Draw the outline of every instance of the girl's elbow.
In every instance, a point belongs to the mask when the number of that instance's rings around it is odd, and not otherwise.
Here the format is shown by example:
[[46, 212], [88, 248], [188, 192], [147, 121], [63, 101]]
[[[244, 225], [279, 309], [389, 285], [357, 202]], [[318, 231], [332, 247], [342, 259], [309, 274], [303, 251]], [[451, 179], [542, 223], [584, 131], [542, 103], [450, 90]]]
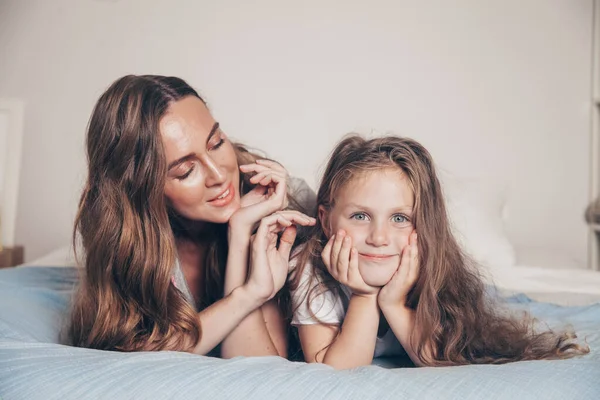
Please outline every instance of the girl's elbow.
[[288, 357], [288, 352], [286, 348], [281, 348], [277, 349], [277, 355], [283, 358], [287, 359]]

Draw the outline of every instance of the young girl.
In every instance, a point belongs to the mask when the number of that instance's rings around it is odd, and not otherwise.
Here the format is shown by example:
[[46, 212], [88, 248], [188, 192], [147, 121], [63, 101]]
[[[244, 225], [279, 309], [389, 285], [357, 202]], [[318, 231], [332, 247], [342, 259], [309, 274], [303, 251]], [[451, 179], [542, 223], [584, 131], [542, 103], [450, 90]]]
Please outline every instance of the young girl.
[[417, 366], [437, 366], [476, 363], [502, 363], [523, 360], [565, 358], [585, 353], [590, 350], [572, 342], [574, 334], [538, 333], [532, 331], [532, 320], [513, 318], [496, 310], [485, 294], [484, 286], [472, 262], [463, 254], [450, 230], [443, 196], [430, 154], [414, 140], [392, 136], [368, 140], [353, 135], [343, 140], [333, 151], [317, 195], [318, 222], [307, 242], [296, 252], [291, 263], [290, 286], [293, 311], [292, 324], [296, 326], [306, 362], [326, 363], [337, 368], [349, 368], [371, 364], [373, 357], [407, 354]]

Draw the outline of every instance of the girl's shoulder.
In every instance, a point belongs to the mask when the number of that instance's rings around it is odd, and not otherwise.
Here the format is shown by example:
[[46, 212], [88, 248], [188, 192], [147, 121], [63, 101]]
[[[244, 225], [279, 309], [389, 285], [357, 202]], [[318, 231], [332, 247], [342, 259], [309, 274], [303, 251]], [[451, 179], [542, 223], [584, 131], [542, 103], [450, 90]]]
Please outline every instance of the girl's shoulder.
[[[323, 271], [317, 271], [311, 260], [311, 257], [306, 257], [303, 265], [299, 265], [299, 263], [307, 245], [301, 244], [293, 251], [289, 263], [289, 279], [297, 284], [294, 285], [296, 291], [305, 292], [310, 290], [317, 286], [324, 286], [324, 292], [331, 291], [323, 285], [326, 279], [323, 275]], [[343, 297], [349, 299], [351, 295], [351, 290], [347, 287], [335, 281], [335, 287], [340, 289], [334, 291]]]
[[[300, 259], [306, 248], [306, 243], [302, 243], [294, 248], [291, 253], [289, 261], [289, 272], [291, 272], [297, 269], [298, 263]], [[310, 260], [306, 263], [310, 265]]]

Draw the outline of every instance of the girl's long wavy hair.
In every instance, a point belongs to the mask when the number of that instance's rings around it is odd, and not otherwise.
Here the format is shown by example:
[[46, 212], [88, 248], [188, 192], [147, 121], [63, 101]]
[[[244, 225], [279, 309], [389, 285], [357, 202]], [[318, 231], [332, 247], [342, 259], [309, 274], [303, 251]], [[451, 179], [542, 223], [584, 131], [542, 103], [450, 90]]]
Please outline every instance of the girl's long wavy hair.
[[[174, 237], [187, 235], [185, 221], [169, 208], [164, 194], [167, 166], [158, 126], [160, 120], [172, 103], [190, 95], [202, 99], [196, 91], [178, 77], [148, 76], [126, 76], [113, 83], [99, 99], [92, 113], [87, 132], [88, 177], [80, 201], [73, 234], [73, 245], [77, 251], [80, 237], [83, 252], [76, 251], [84, 267], [84, 274], [73, 302], [66, 340], [76, 346], [120, 351], [163, 350], [191, 351], [201, 337], [201, 329], [197, 313], [171, 281], [177, 253]], [[222, 298], [224, 270], [227, 256], [227, 224], [208, 226], [207, 250], [203, 261], [204, 287], [201, 309]], [[251, 163], [259, 157], [240, 145], [234, 144], [239, 164]], [[247, 176], [240, 176], [241, 194], [247, 193], [252, 187]]]
[[[317, 194], [317, 205], [331, 210], [341, 189], [354, 178], [370, 171], [397, 168], [405, 174], [414, 193], [413, 225], [419, 236], [418, 249], [420, 260], [420, 276], [407, 298], [407, 305], [415, 311], [415, 328], [411, 339], [416, 345], [416, 352], [421, 362], [432, 366], [457, 365], [475, 363], [502, 363], [525, 360], [566, 358], [586, 353], [590, 350], [573, 342], [574, 333], [537, 332], [533, 330], [534, 321], [529, 317], [517, 318], [498, 308], [486, 293], [484, 284], [474, 263], [461, 250], [451, 231], [441, 187], [429, 152], [413, 139], [390, 136], [366, 140], [357, 135], [351, 135], [342, 140], [332, 152]], [[316, 224], [303, 248], [296, 255], [296, 269], [291, 275], [289, 285], [291, 291], [298, 288], [303, 268], [310, 263], [316, 272], [308, 286], [314, 288], [307, 293], [309, 302], [325, 290], [341, 293], [339, 285], [327, 271], [321, 259], [321, 253], [327, 239], [321, 224]]]

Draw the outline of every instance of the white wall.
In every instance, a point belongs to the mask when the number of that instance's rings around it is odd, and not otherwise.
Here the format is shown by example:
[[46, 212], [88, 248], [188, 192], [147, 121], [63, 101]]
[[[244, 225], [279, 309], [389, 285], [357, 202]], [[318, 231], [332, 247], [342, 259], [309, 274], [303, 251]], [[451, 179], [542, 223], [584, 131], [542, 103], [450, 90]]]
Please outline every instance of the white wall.
[[[2, 198], [4, 179], [5, 167], [7, 148], [8, 124], [8, 117], [4, 111], [0, 110], [0, 199]], [[0, 210], [2, 205], [0, 201]], [[1, 225], [1, 219], [0, 222]]]
[[4, 182], [4, 177], [6, 169], [7, 149], [7, 141], [8, 137], [9, 121], [8, 115], [2, 110], [0, 110], [0, 249], [5, 245], [5, 234], [4, 230], [6, 222], [3, 213], [4, 209], [3, 206]]
[[83, 136], [94, 101], [113, 80], [128, 72], [179, 75], [201, 90], [226, 132], [284, 161], [289, 170], [314, 184], [317, 173], [333, 144], [347, 131], [392, 131], [421, 140], [430, 150], [442, 168], [456, 175], [487, 175], [508, 183], [511, 191], [508, 233], [519, 246], [544, 246], [586, 262], [586, 230], [581, 216], [588, 199], [592, 0], [470, 0], [446, 1], [374, 0], [370, 1], [314, 0], [300, 2], [268, 0], [252, 1], [63, 0], [45, 1], [4, 0], [0, 5], [0, 95], [26, 100], [24, 150], [17, 237], [26, 247], [29, 260], [68, 241], [84, 172]]

